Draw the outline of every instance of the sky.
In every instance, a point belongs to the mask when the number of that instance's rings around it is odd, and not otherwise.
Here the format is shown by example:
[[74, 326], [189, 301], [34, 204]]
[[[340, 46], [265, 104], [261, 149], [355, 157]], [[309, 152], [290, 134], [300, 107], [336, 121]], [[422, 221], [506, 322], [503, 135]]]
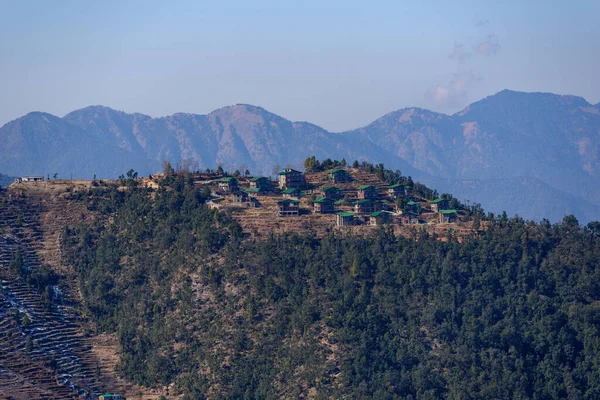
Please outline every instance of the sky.
[[600, 102], [600, 1], [428, 1], [292, 1], [195, 1], [57, 1], [0, 0], [0, 126], [29, 112], [44, 111], [59, 116], [90, 105], [102, 105], [128, 112], [138, 112], [157, 117], [180, 112], [205, 114], [224, 106], [240, 103], [257, 105], [293, 121], [309, 121], [333, 132], [362, 127], [390, 111], [415, 106], [452, 114], [473, 102], [504, 89], [580, 95], [593, 104]]

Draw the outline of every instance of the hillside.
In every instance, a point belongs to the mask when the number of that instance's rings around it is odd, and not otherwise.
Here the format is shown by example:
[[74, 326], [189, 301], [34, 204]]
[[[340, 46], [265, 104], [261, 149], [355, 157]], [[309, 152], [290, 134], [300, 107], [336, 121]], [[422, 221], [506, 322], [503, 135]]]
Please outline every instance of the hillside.
[[[276, 188], [259, 195], [259, 208], [233, 203], [233, 195], [224, 189], [233, 182], [216, 173], [158, 175], [152, 178], [111, 181], [57, 181], [20, 183], [0, 192], [0, 314], [0, 334], [7, 338], [0, 347], [5, 362], [0, 377], [0, 395], [18, 398], [73, 398], [82, 393], [115, 392], [142, 399], [254, 398], [319, 399], [354, 397], [385, 399], [408, 398], [592, 398], [600, 391], [593, 366], [600, 362], [600, 350], [594, 345], [598, 332], [600, 241], [597, 222], [582, 228], [573, 216], [553, 225], [486, 215], [479, 207], [466, 207], [447, 194], [448, 205], [460, 210], [457, 222], [439, 223], [437, 192], [389, 170], [366, 164], [357, 168], [336, 166], [350, 174], [350, 180], [334, 184], [348, 201], [335, 211], [345, 211], [358, 201], [358, 191], [374, 184], [379, 199], [392, 204], [387, 185], [394, 180], [403, 190], [395, 201], [402, 213], [391, 212], [390, 225], [372, 226], [361, 216], [354, 226], [336, 226], [333, 214], [311, 214], [310, 205], [330, 182], [330, 172], [318, 164], [307, 176], [298, 216], [277, 217], [274, 205], [285, 195]], [[419, 221], [403, 225], [411, 200]], [[253, 194], [249, 184], [256, 180], [241, 176], [238, 185]]]
[[[495, 213], [503, 211], [532, 218], [542, 215], [555, 222], [575, 209], [581, 221], [600, 219], [600, 213], [594, 209], [600, 205], [599, 145], [600, 110], [579, 97], [540, 93], [523, 93], [505, 90], [474, 103], [455, 115], [446, 115], [415, 108], [402, 109], [388, 114], [361, 129], [334, 134], [307, 122], [292, 122], [259, 107], [241, 104], [222, 108], [206, 115], [176, 114], [166, 117], [154, 118], [140, 114], [129, 114], [97, 105], [72, 112], [61, 118], [40, 112], [31, 113], [7, 124], [0, 129], [0, 170], [10, 175], [36, 174], [83, 177], [115, 178], [132, 168], [144, 176], [159, 171], [164, 160], [170, 160], [174, 165], [182, 160], [193, 169], [203, 170], [219, 164], [231, 171], [250, 169], [251, 173], [271, 176], [275, 168], [290, 164], [298, 168], [307, 156], [379, 162], [432, 186], [443, 180], [449, 183], [443, 190], [455, 192], [452, 186], [463, 186], [460, 182], [478, 180], [485, 188], [499, 183], [507, 192], [501, 193], [508, 199], [523, 199], [519, 201], [498, 202], [498, 193], [488, 190], [469, 191], [471, 201], [479, 202]], [[522, 185], [512, 183], [531, 178], [545, 187], [552, 200], [540, 203], [532, 191], [522, 191]], [[533, 213], [529, 204], [537, 204]]]

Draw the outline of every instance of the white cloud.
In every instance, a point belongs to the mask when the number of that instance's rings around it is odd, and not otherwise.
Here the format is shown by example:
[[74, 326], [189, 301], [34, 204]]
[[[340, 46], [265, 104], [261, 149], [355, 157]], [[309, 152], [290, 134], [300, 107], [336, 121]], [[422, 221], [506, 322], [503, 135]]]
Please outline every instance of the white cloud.
[[437, 85], [432, 87], [427, 91], [426, 95], [428, 99], [435, 107], [444, 109], [448, 108], [461, 107], [468, 99], [468, 93], [473, 84], [483, 80], [483, 77], [472, 71], [467, 71], [454, 74], [453, 79], [445, 85]]
[[477, 54], [487, 57], [491, 56], [497, 53], [500, 49], [500, 45], [497, 36], [493, 34], [490, 34], [486, 36], [485, 40], [475, 46], [475, 50]]

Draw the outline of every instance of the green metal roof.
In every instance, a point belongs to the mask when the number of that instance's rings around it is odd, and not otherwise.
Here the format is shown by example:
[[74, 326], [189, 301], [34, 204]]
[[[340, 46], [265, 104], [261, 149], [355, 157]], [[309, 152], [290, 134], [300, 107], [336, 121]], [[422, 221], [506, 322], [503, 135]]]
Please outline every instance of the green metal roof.
[[300, 189], [296, 188], [291, 188], [289, 189], [283, 190], [282, 193], [285, 194], [292, 194], [298, 192], [300, 192]]
[[334, 189], [332, 190], [342, 191], [343, 189], [335, 187], [336, 186], [326, 186], [321, 190], [325, 191], [327, 190], [331, 190]]
[[332, 170], [331, 170], [329, 174], [342, 173], [343, 173], [347, 174], [348, 172], [344, 170], [340, 169], [334, 169]]
[[283, 171], [279, 172], [279, 175], [286, 175], [292, 173], [300, 173], [302, 172], [289, 168], [291, 169], [284, 169]]
[[446, 201], [446, 199], [439, 198], [431, 201], [429, 202], [432, 204], [437, 204], [441, 202]]
[[403, 186], [399, 184], [395, 184], [390, 186], [389, 185], [388, 189], [393, 189], [398, 188]]
[[342, 199], [337, 201], [333, 204], [338, 205], [343, 205], [349, 202], [345, 199]]
[[354, 217], [355, 215], [354, 213], [348, 212], [340, 212], [336, 214], [339, 215], [343, 217]]
[[249, 180], [253, 182], [256, 182], [263, 179], [268, 179], [266, 178], [261, 176], [257, 176], [257, 177], [250, 178]]
[[331, 202], [331, 200], [327, 198], [316, 198], [318, 199], [314, 200], [314, 203], [324, 203]]
[[362, 199], [364, 200], [360, 200], [356, 202], [354, 203], [356, 204], [364, 204], [371, 203], [374, 201], [370, 199]]
[[261, 191], [261, 189], [259, 188], [248, 188], [250, 189], [246, 189], [245, 192], [250, 193], [260, 193]]
[[225, 177], [220, 179], [219, 178], [219, 182], [228, 183], [234, 181], [234, 180], [237, 181], [237, 179], [233, 177]]
[[378, 217], [383, 215], [386, 214], [384, 211], [376, 211], [378, 212], [371, 213], [370, 216], [373, 217]]
[[457, 210], [440, 210], [442, 211], [438, 211], [442, 214], [456, 214], [457, 212]]
[[374, 190], [375, 187], [371, 185], [363, 185], [359, 187], [358, 186], [358, 190], [365, 190], [371, 188], [373, 188]]
[[415, 202], [411, 200], [412, 201], [410, 201], [405, 204], [410, 206], [414, 205], [419, 205], [419, 203], [417, 202]]

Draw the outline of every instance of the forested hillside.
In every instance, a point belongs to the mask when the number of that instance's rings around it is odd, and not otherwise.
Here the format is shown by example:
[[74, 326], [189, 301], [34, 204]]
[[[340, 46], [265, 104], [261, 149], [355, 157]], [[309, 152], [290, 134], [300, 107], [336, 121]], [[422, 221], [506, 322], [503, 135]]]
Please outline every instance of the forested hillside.
[[372, 237], [340, 237], [333, 233], [320, 240], [310, 235], [271, 236], [263, 240], [251, 239], [227, 216], [204, 206], [205, 197], [185, 176], [167, 176], [156, 190], [138, 187], [133, 179], [125, 180], [128, 191], [107, 184], [72, 196], [100, 214], [97, 225], [65, 228], [62, 248], [70, 264], [76, 268], [86, 311], [99, 330], [118, 334], [122, 355], [118, 370], [123, 376], [142, 385], [162, 387], [173, 383], [172, 390], [190, 399], [203, 398], [259, 399], [272, 398], [417, 398], [421, 399], [458, 398], [599, 398], [600, 336], [600, 223], [581, 226], [573, 216], [553, 225], [545, 220], [538, 224], [517, 218], [492, 217], [480, 235], [462, 243], [452, 239], [441, 241], [422, 233], [412, 238], [397, 237], [384, 228]]

